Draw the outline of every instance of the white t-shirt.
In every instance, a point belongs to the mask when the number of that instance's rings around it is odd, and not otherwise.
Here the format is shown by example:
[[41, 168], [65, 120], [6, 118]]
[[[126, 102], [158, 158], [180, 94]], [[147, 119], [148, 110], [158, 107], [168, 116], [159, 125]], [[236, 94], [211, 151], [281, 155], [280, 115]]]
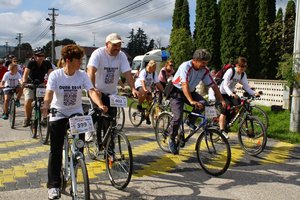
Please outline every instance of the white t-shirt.
[[233, 70], [232, 69], [228, 69], [223, 76], [223, 80], [220, 86], [220, 90], [221, 94], [226, 94], [230, 96], [235, 90], [235, 87], [237, 83], [238, 83], [242, 84], [244, 89], [251, 95], [253, 95], [256, 93], [250, 87], [248, 83], [248, 81], [246, 73], [244, 72], [243, 78], [241, 79], [242, 74], [238, 74], [235, 68], [235, 73], [232, 79], [231, 79], [233, 72]]
[[120, 53], [116, 56], [111, 56], [106, 52], [105, 47], [101, 47], [101, 48], [96, 49], [92, 54], [89, 60], [87, 68], [88, 67], [95, 67], [97, 70], [95, 80], [95, 87], [101, 91], [102, 93], [109, 94], [117, 94], [118, 91], [117, 88], [118, 83], [119, 79], [121, 73], [124, 73], [131, 70], [128, 62], [127, 57], [124, 52], [120, 51]]
[[[153, 73], [147, 73], [146, 69], [144, 68], [139, 74], [139, 75], [135, 82], [135, 86], [136, 90], [137, 88], [142, 86], [142, 85], [141, 81], [145, 81], [146, 88], [150, 91], [151, 87], [151, 86], [154, 82], [155, 84], [159, 82], [159, 80], [157, 75], [154, 71]], [[153, 78], [153, 74], [154, 72], [154, 80]]]
[[[82, 93], [83, 89], [89, 90], [93, 88], [92, 82], [84, 71], [80, 70], [76, 71], [74, 75], [70, 76], [66, 75], [62, 69], [58, 69], [49, 74], [48, 78], [47, 87], [46, 89], [54, 92], [53, 99], [51, 103], [51, 108], [56, 108], [60, 112], [67, 116], [77, 113], [83, 114], [82, 101]], [[57, 113], [55, 118], [50, 115], [50, 121], [54, 121], [66, 117]]]
[[[12, 75], [10, 71], [9, 71], [5, 73], [2, 79], [2, 83], [3, 81], [5, 82], [4, 85], [5, 87], [9, 86], [9, 87], [13, 88], [20, 84], [21, 79], [21, 75], [17, 72], [16, 74]], [[4, 91], [9, 90], [9, 88], [5, 88], [3, 89]]]

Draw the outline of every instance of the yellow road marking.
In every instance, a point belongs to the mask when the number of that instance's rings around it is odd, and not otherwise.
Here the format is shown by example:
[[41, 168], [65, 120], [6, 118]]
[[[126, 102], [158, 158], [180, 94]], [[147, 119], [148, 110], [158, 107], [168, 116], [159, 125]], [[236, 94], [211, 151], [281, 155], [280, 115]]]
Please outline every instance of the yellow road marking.
[[245, 154], [245, 153], [241, 148], [239, 145], [233, 145], [235, 146], [231, 146], [231, 166], [234, 166], [238, 161], [242, 159], [242, 158]]
[[274, 146], [272, 147], [270, 152], [266, 157], [265, 155], [264, 160], [261, 161], [262, 164], [281, 163], [284, 163], [290, 156], [290, 152], [296, 145], [284, 142], [279, 142]]
[[35, 153], [39, 153], [49, 151], [50, 146], [48, 146], [42, 145], [44, 146], [39, 146], [37, 147], [24, 149], [22, 150], [18, 150], [16, 151], [3, 154], [0, 154], [0, 161], [8, 161], [13, 159], [17, 159], [18, 158], [27, 156], [37, 154]]
[[20, 146], [22, 145], [31, 144], [38, 143], [38, 141], [36, 140], [30, 139], [32, 140], [20, 140], [16, 141], [2, 142], [0, 144], [0, 149], [4, 149], [10, 147]]

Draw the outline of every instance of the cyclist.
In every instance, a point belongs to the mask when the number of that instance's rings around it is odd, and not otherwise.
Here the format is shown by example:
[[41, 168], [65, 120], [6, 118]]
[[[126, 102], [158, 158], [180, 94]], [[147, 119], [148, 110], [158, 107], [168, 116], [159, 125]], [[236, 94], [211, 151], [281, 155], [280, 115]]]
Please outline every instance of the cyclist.
[[[135, 82], [135, 87], [139, 92], [140, 94], [138, 98], [139, 103], [137, 107], [137, 109], [141, 112], [143, 112], [142, 104], [145, 100], [145, 99], [149, 102], [153, 101], [152, 100], [152, 96], [151, 89], [152, 84], [155, 84], [158, 89], [162, 92], [164, 88], [163, 87], [161, 83], [159, 81], [157, 74], [155, 73], [156, 69], [156, 63], [154, 60], [150, 60], [146, 67], [146, 68], [140, 71], [139, 75]], [[149, 115], [146, 116], [146, 124], [151, 124], [151, 122], [149, 118]]]
[[[160, 82], [164, 89], [166, 87], [168, 80], [172, 78], [175, 72], [173, 67], [174, 65], [173, 61], [169, 59], [169, 61], [168, 59], [165, 65], [160, 71], [158, 78]], [[159, 94], [159, 101], [160, 105], [162, 102], [163, 94], [161, 91]]]
[[[187, 61], [182, 63], [179, 67], [177, 71], [172, 80], [174, 86], [171, 92], [170, 97], [170, 104], [173, 115], [173, 118], [170, 124], [170, 132], [169, 147], [170, 151], [174, 154], [178, 154], [178, 149], [176, 144], [175, 139], [178, 133], [178, 130], [183, 118], [183, 112], [184, 102], [194, 107], [195, 112], [201, 112], [204, 108], [205, 99], [199, 94], [195, 90], [196, 86], [202, 81], [206, 86], [212, 87], [215, 93], [217, 98], [222, 104], [225, 108], [226, 104], [223, 99], [218, 87], [212, 78], [207, 67], [207, 65], [211, 58], [210, 54], [207, 50], [203, 49], [199, 49], [194, 52], [192, 60]], [[188, 125], [195, 130], [194, 120], [195, 122], [195, 117], [189, 117]]]
[[[85, 71], [79, 70], [81, 65], [84, 52], [82, 48], [74, 44], [64, 46], [61, 52], [62, 59], [64, 60], [64, 67], [53, 71], [49, 76], [44, 100], [43, 113], [46, 116], [51, 104], [51, 108], [55, 108], [59, 111], [54, 118], [50, 114], [49, 127], [51, 143], [50, 144], [50, 150], [48, 166], [48, 195], [49, 199], [57, 199], [60, 195], [59, 189], [61, 185], [60, 171], [61, 171], [64, 136], [66, 132], [66, 125], [69, 120], [65, 116], [69, 116], [75, 113], [79, 113], [83, 114], [82, 101], [82, 93], [83, 89], [89, 90], [89, 95], [96, 104], [100, 108], [105, 112], [107, 111], [107, 107], [101, 101]], [[80, 138], [84, 140], [84, 134], [80, 134]], [[60, 117], [59, 113], [63, 113], [65, 115]]]
[[4, 95], [4, 112], [2, 118], [6, 120], [7, 118], [8, 120], [8, 106], [11, 93], [11, 88], [16, 88], [17, 97], [15, 102], [15, 106], [20, 107], [20, 100], [22, 93], [22, 88], [20, 87], [21, 83], [21, 76], [18, 72], [18, 65], [16, 64], [11, 63], [9, 66], [9, 71], [5, 73], [1, 82], [1, 86], [4, 87], [8, 87], [10, 88], [5, 88], [3, 89]]
[[[32, 83], [36, 80], [38, 80], [40, 84], [43, 84], [45, 75], [46, 73], [49, 77], [50, 72], [53, 71], [51, 63], [47, 61], [45, 61], [45, 57], [44, 50], [41, 48], [36, 48], [34, 51], [34, 59], [30, 61], [24, 71], [23, 78], [23, 83]], [[24, 88], [24, 97], [25, 101], [24, 105], [25, 113], [25, 118], [23, 123], [23, 127], [26, 127], [30, 125], [31, 114], [32, 112], [32, 107], [31, 105], [35, 95], [33, 89], [29, 88]]]
[[[105, 47], [101, 47], [95, 50], [92, 54], [89, 60], [87, 67], [87, 73], [90, 78], [95, 86], [102, 94], [102, 100], [104, 105], [108, 106], [108, 115], [115, 117], [117, 113], [117, 109], [110, 107], [109, 99], [109, 95], [118, 93], [117, 87], [119, 79], [121, 72], [123, 74], [132, 91], [133, 96], [138, 96], [139, 92], [134, 88], [134, 82], [133, 78], [131, 74], [131, 69], [129, 64], [125, 53], [121, 51], [121, 47], [122, 41], [121, 37], [116, 33], [110, 33], [106, 38], [106, 43]], [[99, 119], [99, 131], [103, 129], [104, 133], [105, 133], [109, 125], [108, 119]], [[99, 134], [98, 130], [96, 134]]]
[[[246, 74], [247, 60], [245, 57], [238, 57], [234, 68], [231, 68], [226, 71], [223, 77], [223, 80], [220, 86], [220, 91], [224, 99], [228, 105], [233, 106], [239, 105], [241, 102], [239, 96], [236, 94], [235, 89], [236, 84], [238, 83], [242, 84], [244, 89], [251, 95], [260, 95], [254, 91], [250, 88]], [[221, 112], [219, 119], [219, 123], [220, 129], [224, 136], [228, 138], [228, 134], [226, 129], [225, 131], [226, 120], [226, 116], [229, 116], [228, 110], [224, 108], [220, 108]]]

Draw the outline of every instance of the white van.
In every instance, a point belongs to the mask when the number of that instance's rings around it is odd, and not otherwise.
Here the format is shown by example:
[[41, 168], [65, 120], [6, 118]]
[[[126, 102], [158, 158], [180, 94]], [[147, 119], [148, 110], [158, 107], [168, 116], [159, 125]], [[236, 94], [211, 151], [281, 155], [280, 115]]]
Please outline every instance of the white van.
[[140, 71], [145, 68], [149, 61], [152, 60], [156, 61], [157, 65], [157, 69], [158, 71], [158, 67], [162, 61], [162, 54], [160, 49], [156, 49], [148, 52], [146, 54], [137, 56], [133, 58], [131, 72], [134, 76], [136, 74], [138, 70]]

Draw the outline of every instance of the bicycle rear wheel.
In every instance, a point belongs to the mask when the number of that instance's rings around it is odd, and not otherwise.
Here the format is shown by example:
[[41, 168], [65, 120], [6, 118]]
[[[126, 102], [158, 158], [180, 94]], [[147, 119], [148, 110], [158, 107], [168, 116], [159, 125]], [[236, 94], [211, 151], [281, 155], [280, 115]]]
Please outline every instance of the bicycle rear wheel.
[[47, 120], [40, 121], [42, 120], [38, 120], [38, 129], [40, 142], [43, 144], [47, 144], [49, 139], [49, 135], [50, 135], [48, 128], [49, 119], [49, 115], [46, 119]]
[[14, 129], [15, 123], [15, 119], [16, 115], [15, 117], [16, 111], [15, 100], [12, 95], [11, 98], [9, 102], [10, 106], [9, 104], [9, 120], [10, 126], [13, 130]]
[[37, 129], [38, 121], [37, 116], [38, 118], [38, 113], [37, 113], [35, 108], [33, 108], [32, 113], [30, 125], [31, 136], [32, 138], [36, 138], [37, 136]]
[[260, 154], [264, 149], [266, 145], [267, 139], [267, 137], [265, 127], [260, 120], [253, 116], [247, 116], [241, 123], [239, 127], [238, 134], [238, 138], [241, 146], [245, 151], [247, 154], [255, 156], [256, 155]]
[[133, 167], [133, 159], [131, 146], [127, 137], [123, 132], [117, 132], [116, 134], [108, 139], [105, 151], [106, 167], [110, 181], [114, 187], [121, 190], [127, 187], [131, 179]]
[[206, 173], [207, 173], [214, 176], [219, 176], [225, 173], [227, 170], [230, 164], [231, 160], [231, 151], [230, 146], [227, 139], [221, 134], [219, 130], [215, 129], [205, 129], [200, 135], [197, 140], [196, 146], [197, 158], [200, 165]]
[[266, 131], [268, 129], [269, 125], [269, 120], [268, 116], [265, 112], [264, 110], [259, 107], [255, 105], [254, 105], [252, 106], [251, 107], [251, 115], [256, 117], [262, 122], [265, 127]]
[[76, 161], [74, 170], [75, 174], [75, 186], [74, 188], [72, 183], [72, 190], [71, 195], [72, 193], [72, 199], [77, 200], [81, 199], [84, 200], [90, 200], [90, 191], [88, 174], [86, 166], [84, 160], [81, 158], [77, 159]]
[[139, 112], [137, 108], [138, 102], [136, 101], [132, 101], [132, 102], [129, 107], [129, 118], [133, 126], [137, 127], [141, 125], [143, 119], [143, 115], [140, 111]]
[[160, 148], [164, 151], [170, 153], [169, 144], [168, 146], [169, 134], [169, 128], [173, 117], [172, 116], [169, 112], [162, 112], [158, 117], [156, 123], [155, 132], [156, 140]]
[[125, 122], [125, 113], [124, 108], [120, 107], [118, 107], [117, 110], [116, 120], [117, 126], [116, 126], [118, 130], [122, 130], [124, 126]]

